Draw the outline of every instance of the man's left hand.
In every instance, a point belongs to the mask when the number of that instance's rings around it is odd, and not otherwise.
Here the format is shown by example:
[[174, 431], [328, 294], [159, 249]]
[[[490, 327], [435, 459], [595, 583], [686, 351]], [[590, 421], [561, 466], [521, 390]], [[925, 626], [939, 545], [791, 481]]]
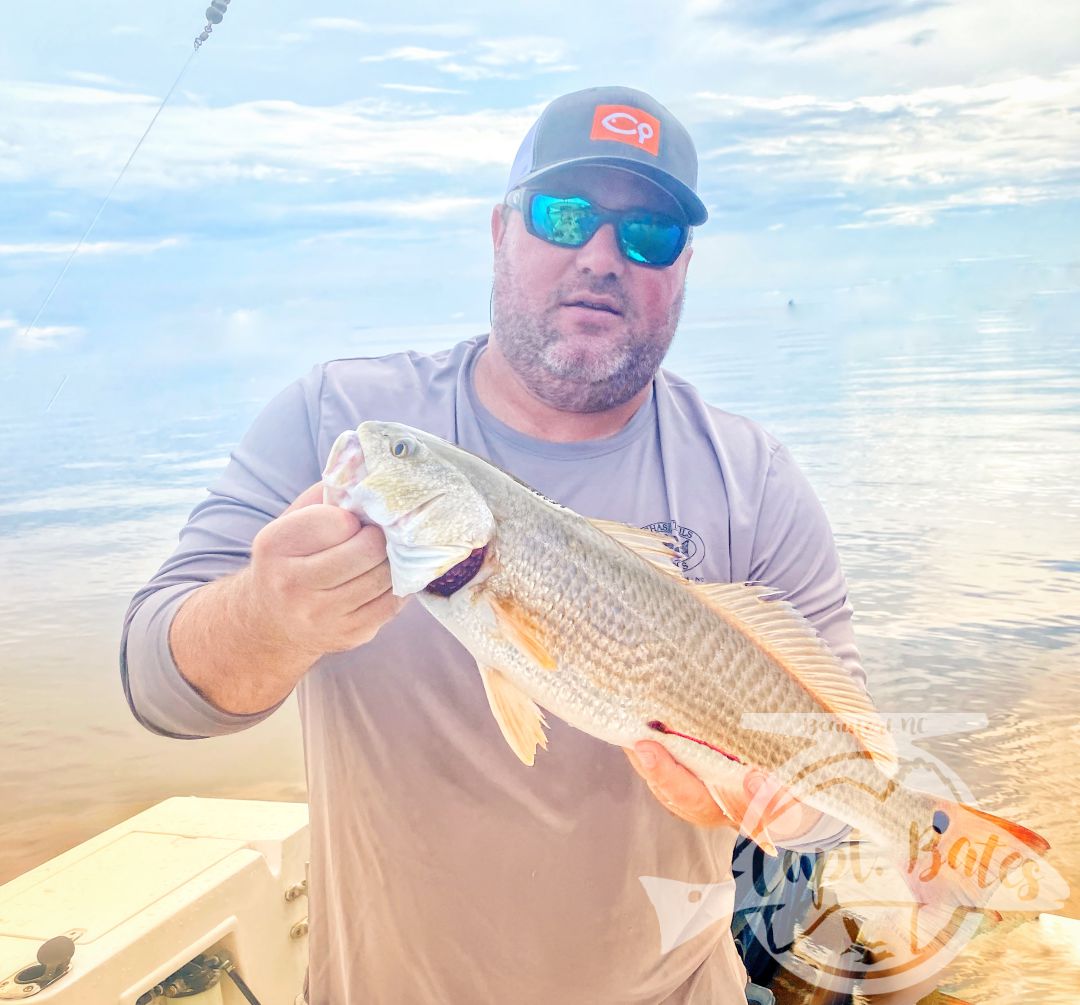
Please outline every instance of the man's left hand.
[[[741, 818], [746, 814], [751, 802], [756, 802], [756, 807], [765, 807], [763, 823], [773, 841], [781, 845], [787, 840], [796, 840], [810, 831], [821, 817], [821, 813], [797, 801], [787, 789], [774, 782], [759, 770], [751, 769], [743, 774], [740, 785], [722, 790], [723, 802], [739, 819], [733, 820], [721, 808], [700, 779], [676, 760], [660, 743], [641, 740], [632, 750], [624, 748], [631, 763], [658, 800], [674, 815], [694, 825], [706, 827], [728, 826], [741, 829]], [[765, 786], [765, 793], [759, 793], [760, 786]]]

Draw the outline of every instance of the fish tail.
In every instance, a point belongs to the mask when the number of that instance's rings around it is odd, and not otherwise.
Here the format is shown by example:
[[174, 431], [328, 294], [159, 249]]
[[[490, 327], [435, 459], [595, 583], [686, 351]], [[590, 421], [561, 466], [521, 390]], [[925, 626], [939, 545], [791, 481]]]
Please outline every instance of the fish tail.
[[1036, 912], [1060, 908], [1068, 897], [1068, 888], [1060, 874], [1044, 857], [1050, 843], [1029, 828], [962, 803], [924, 794], [919, 800], [918, 819], [909, 822], [906, 879], [919, 902], [944, 910], [955, 909], [979, 910], [999, 921], [1002, 911]]

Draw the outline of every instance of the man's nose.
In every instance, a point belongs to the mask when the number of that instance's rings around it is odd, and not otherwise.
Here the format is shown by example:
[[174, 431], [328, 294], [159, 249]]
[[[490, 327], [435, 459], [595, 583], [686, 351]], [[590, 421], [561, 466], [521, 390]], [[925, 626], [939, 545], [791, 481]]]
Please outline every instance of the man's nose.
[[601, 226], [591, 239], [577, 251], [577, 263], [580, 269], [599, 275], [620, 274], [625, 270], [626, 261], [619, 248], [613, 225], [608, 223]]

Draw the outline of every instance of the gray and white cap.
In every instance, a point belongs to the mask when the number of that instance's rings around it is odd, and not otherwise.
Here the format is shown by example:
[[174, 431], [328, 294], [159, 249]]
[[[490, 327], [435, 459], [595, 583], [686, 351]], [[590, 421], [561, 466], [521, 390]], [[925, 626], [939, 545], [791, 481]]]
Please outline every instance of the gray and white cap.
[[667, 108], [646, 93], [629, 87], [607, 86], [577, 91], [557, 98], [546, 107], [521, 144], [513, 164], [507, 186], [507, 192], [570, 165], [610, 166], [635, 173], [659, 185], [672, 195], [683, 208], [691, 225], [705, 223], [709, 213], [697, 193], [697, 153], [689, 133]]

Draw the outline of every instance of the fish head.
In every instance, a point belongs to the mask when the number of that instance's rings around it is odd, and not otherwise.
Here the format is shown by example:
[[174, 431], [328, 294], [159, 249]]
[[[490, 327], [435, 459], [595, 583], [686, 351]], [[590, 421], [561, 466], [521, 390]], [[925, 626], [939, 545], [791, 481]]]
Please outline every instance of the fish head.
[[331, 450], [323, 475], [325, 501], [359, 514], [362, 521], [378, 525], [385, 533], [394, 593], [401, 597], [419, 592], [491, 542], [495, 535], [495, 520], [486, 502], [456, 460], [456, 455], [465, 453], [438, 438], [399, 423], [368, 421], [340, 435]]

